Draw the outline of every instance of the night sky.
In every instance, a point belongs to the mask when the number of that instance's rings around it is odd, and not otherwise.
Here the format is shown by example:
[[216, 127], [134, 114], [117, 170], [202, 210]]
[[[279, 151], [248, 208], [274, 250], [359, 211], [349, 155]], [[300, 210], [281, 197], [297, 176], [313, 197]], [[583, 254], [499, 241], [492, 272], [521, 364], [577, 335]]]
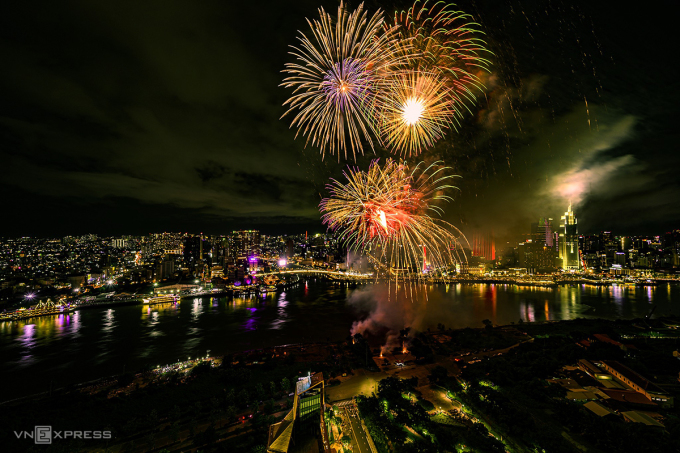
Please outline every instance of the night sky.
[[[187, 2], [4, 2], [0, 9], [0, 46], [3, 64], [0, 73], [0, 191], [3, 211], [0, 236], [58, 236], [89, 233], [112, 235], [175, 231], [222, 234], [237, 228], [258, 228], [268, 233], [322, 232], [317, 206], [329, 177], [340, 177], [344, 163], [329, 155], [324, 159], [291, 130], [282, 104], [291, 92], [279, 87], [288, 49], [298, 30], [307, 31], [305, 17], [316, 17], [319, 4], [335, 13], [335, 1], [201, 1]], [[659, 234], [680, 226], [680, 190], [678, 132], [680, 89], [674, 62], [677, 24], [670, 0], [626, 7], [620, 2], [542, 1], [461, 1], [456, 4], [482, 24], [494, 64], [483, 96], [461, 127], [421, 157], [426, 161], [441, 159], [463, 178], [445, 217], [465, 232], [492, 231], [500, 240], [529, 231], [529, 224], [542, 215], [557, 219], [572, 200], [582, 234], [611, 229], [615, 234]], [[366, 2], [369, 12], [382, 7], [390, 14], [408, 2]], [[358, 161], [364, 169], [372, 158], [389, 156], [383, 149]]]

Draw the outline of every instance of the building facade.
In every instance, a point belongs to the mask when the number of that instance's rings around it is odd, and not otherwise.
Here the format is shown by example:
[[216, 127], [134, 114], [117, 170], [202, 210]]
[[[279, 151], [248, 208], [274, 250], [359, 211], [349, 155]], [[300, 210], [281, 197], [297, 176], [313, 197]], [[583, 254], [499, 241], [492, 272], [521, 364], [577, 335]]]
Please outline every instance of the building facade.
[[563, 270], [568, 271], [576, 271], [580, 270], [579, 244], [577, 220], [570, 204], [567, 211], [561, 216], [559, 234], [559, 257], [561, 261]]

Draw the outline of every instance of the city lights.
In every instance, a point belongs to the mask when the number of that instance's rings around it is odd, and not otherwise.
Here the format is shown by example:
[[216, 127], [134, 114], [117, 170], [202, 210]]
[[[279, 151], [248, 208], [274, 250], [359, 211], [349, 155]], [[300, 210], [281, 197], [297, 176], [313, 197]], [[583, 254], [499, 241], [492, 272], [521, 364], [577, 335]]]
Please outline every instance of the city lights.
[[128, 8], [107, 2], [12, 2], [2, 24], [1, 142], [0, 325], [2, 451], [47, 451], [323, 453], [488, 452], [504, 453], [680, 452], [680, 198], [677, 75], [672, 65], [677, 20], [665, 3], [632, 8], [588, 0], [532, 2], [408, 0], [404, 2], [264, 2], [195, 1]]

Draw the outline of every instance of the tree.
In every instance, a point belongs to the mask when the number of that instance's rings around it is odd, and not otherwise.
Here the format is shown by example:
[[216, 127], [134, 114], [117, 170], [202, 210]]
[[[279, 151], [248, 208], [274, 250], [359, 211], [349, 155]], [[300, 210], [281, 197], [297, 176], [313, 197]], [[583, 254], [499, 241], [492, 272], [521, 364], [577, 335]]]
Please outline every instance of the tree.
[[230, 422], [234, 420], [236, 416], [236, 407], [232, 405], [228, 406], [225, 412], [225, 416], [228, 421]]
[[349, 435], [345, 434], [342, 438], [341, 440], [342, 444], [345, 449], [350, 449], [351, 447], [351, 438]]
[[281, 387], [284, 392], [289, 392], [290, 390], [291, 385], [289, 379], [286, 377], [284, 377], [281, 382]]
[[156, 447], [156, 434], [153, 432], [151, 432], [147, 437], [147, 443], [151, 445], [151, 449], [155, 449]]
[[170, 431], [170, 437], [173, 443], [176, 443], [179, 439], [180, 433], [179, 426], [175, 423], [174, 423]]
[[219, 413], [221, 408], [219, 399], [215, 397], [214, 397], [210, 399], [211, 405], [211, 414], [210, 418], [212, 423], [214, 423], [219, 420]]
[[195, 436], [193, 444], [197, 446], [213, 444], [217, 439], [217, 434], [214, 425], [211, 424], [206, 430], [199, 434]]
[[170, 419], [174, 421], [179, 420], [181, 416], [181, 409], [178, 407], [180, 406], [175, 405], [169, 414]]
[[256, 396], [258, 401], [263, 401], [265, 398], [265, 392], [263, 387], [261, 383], [258, 383], [256, 386], [255, 390]]
[[126, 453], [136, 451], [136, 446], [134, 438], [133, 440], [130, 440], [130, 442], [126, 443], [122, 450], [122, 451]]
[[157, 428], [159, 422], [159, 418], [158, 413], [156, 409], [153, 409], [150, 414], [148, 418], [148, 422], [151, 429], [154, 430]]
[[409, 352], [416, 357], [416, 359], [424, 358], [428, 360], [433, 360], [433, 355], [431, 349], [420, 340], [421, 339], [416, 338], [410, 343], [409, 348]]
[[271, 396], [273, 397], [275, 396], [277, 391], [275, 382], [274, 381], [270, 381], [270, 388]]
[[225, 398], [225, 403], [226, 407], [234, 405], [235, 400], [236, 396], [233, 388], [226, 393]]
[[245, 408], [247, 405], [250, 396], [245, 388], [244, 388], [238, 393], [237, 402], [238, 406], [241, 408]]

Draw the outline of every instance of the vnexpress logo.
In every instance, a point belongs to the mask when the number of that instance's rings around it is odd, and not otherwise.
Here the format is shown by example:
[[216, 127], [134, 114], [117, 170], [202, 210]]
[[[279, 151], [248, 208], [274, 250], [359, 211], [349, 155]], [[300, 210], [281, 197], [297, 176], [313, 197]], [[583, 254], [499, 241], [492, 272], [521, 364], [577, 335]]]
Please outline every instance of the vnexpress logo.
[[52, 444], [53, 439], [112, 439], [112, 434], [110, 430], [102, 431], [97, 430], [93, 431], [72, 430], [58, 431], [53, 431], [52, 426], [35, 426], [33, 431], [14, 431], [14, 433], [18, 439], [33, 439], [35, 444]]
[[14, 433], [18, 439], [33, 439], [35, 444], [51, 444], [52, 442], [53, 435], [51, 426], [35, 426], [33, 432], [25, 431], [14, 431]]
[[34, 426], [34, 438], [35, 444], [52, 444], [52, 426]]

